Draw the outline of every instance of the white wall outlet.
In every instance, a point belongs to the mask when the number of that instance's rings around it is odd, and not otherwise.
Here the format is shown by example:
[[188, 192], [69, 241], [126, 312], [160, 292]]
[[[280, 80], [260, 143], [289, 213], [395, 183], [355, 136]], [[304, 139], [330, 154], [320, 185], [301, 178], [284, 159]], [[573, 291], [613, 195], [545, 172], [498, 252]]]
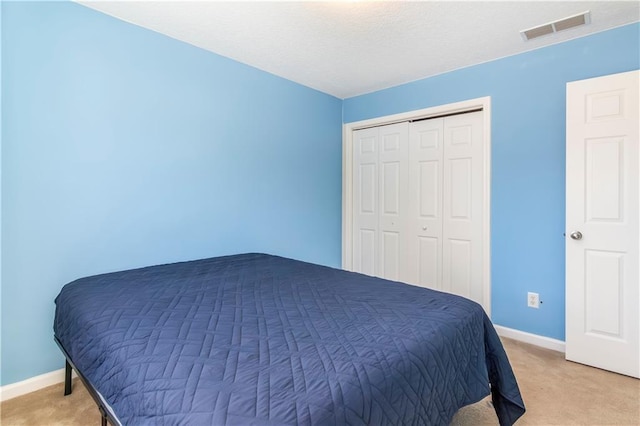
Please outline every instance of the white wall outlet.
[[533, 308], [539, 308], [540, 301], [539, 299], [539, 295], [538, 293], [528, 292], [527, 295], [527, 306]]

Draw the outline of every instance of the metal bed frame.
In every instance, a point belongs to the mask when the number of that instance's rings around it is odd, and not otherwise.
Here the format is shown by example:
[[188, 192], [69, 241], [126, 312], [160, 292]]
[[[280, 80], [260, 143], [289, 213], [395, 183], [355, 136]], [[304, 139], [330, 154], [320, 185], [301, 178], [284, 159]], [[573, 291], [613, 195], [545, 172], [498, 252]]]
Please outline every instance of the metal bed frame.
[[98, 392], [74, 364], [65, 348], [56, 336], [54, 336], [54, 340], [65, 356], [65, 382], [64, 395], [66, 396], [72, 394], [72, 370], [75, 370], [78, 376], [81, 380], [96, 404], [101, 414], [101, 426], [108, 426], [109, 423], [114, 426], [120, 426], [121, 424], [114, 416], [109, 409], [106, 408], [105, 403]]

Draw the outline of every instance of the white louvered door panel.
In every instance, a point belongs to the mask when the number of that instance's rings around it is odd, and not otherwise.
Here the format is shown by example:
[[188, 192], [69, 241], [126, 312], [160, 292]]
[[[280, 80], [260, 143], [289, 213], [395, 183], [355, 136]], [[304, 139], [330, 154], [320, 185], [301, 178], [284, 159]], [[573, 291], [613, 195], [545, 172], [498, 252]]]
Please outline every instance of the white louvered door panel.
[[567, 106], [566, 235], [566, 359], [640, 378], [640, 277], [639, 258], [640, 220], [639, 147], [639, 71], [625, 73], [567, 83]]

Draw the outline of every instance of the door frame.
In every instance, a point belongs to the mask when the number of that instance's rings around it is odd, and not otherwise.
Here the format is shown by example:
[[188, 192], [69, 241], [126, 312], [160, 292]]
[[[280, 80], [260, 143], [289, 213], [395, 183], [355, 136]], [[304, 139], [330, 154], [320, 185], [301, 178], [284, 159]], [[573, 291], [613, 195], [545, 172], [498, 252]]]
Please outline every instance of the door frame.
[[483, 155], [484, 163], [483, 186], [483, 216], [482, 235], [483, 253], [482, 266], [483, 299], [482, 304], [488, 316], [491, 317], [491, 235], [490, 231], [491, 215], [491, 196], [491, 97], [487, 96], [438, 106], [343, 124], [342, 181], [342, 268], [351, 271], [352, 267], [352, 251], [353, 247], [352, 232], [353, 214], [352, 191], [353, 131], [370, 127], [379, 126], [413, 120], [431, 118], [483, 109]]

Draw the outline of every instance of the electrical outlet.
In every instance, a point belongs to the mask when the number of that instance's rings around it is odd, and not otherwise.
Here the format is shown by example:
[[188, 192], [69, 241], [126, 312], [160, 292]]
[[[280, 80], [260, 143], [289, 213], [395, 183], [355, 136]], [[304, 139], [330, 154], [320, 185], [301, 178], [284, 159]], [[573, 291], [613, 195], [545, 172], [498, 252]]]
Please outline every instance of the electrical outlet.
[[527, 297], [527, 306], [533, 308], [539, 308], [540, 301], [539, 299], [539, 295], [538, 293], [528, 292]]

